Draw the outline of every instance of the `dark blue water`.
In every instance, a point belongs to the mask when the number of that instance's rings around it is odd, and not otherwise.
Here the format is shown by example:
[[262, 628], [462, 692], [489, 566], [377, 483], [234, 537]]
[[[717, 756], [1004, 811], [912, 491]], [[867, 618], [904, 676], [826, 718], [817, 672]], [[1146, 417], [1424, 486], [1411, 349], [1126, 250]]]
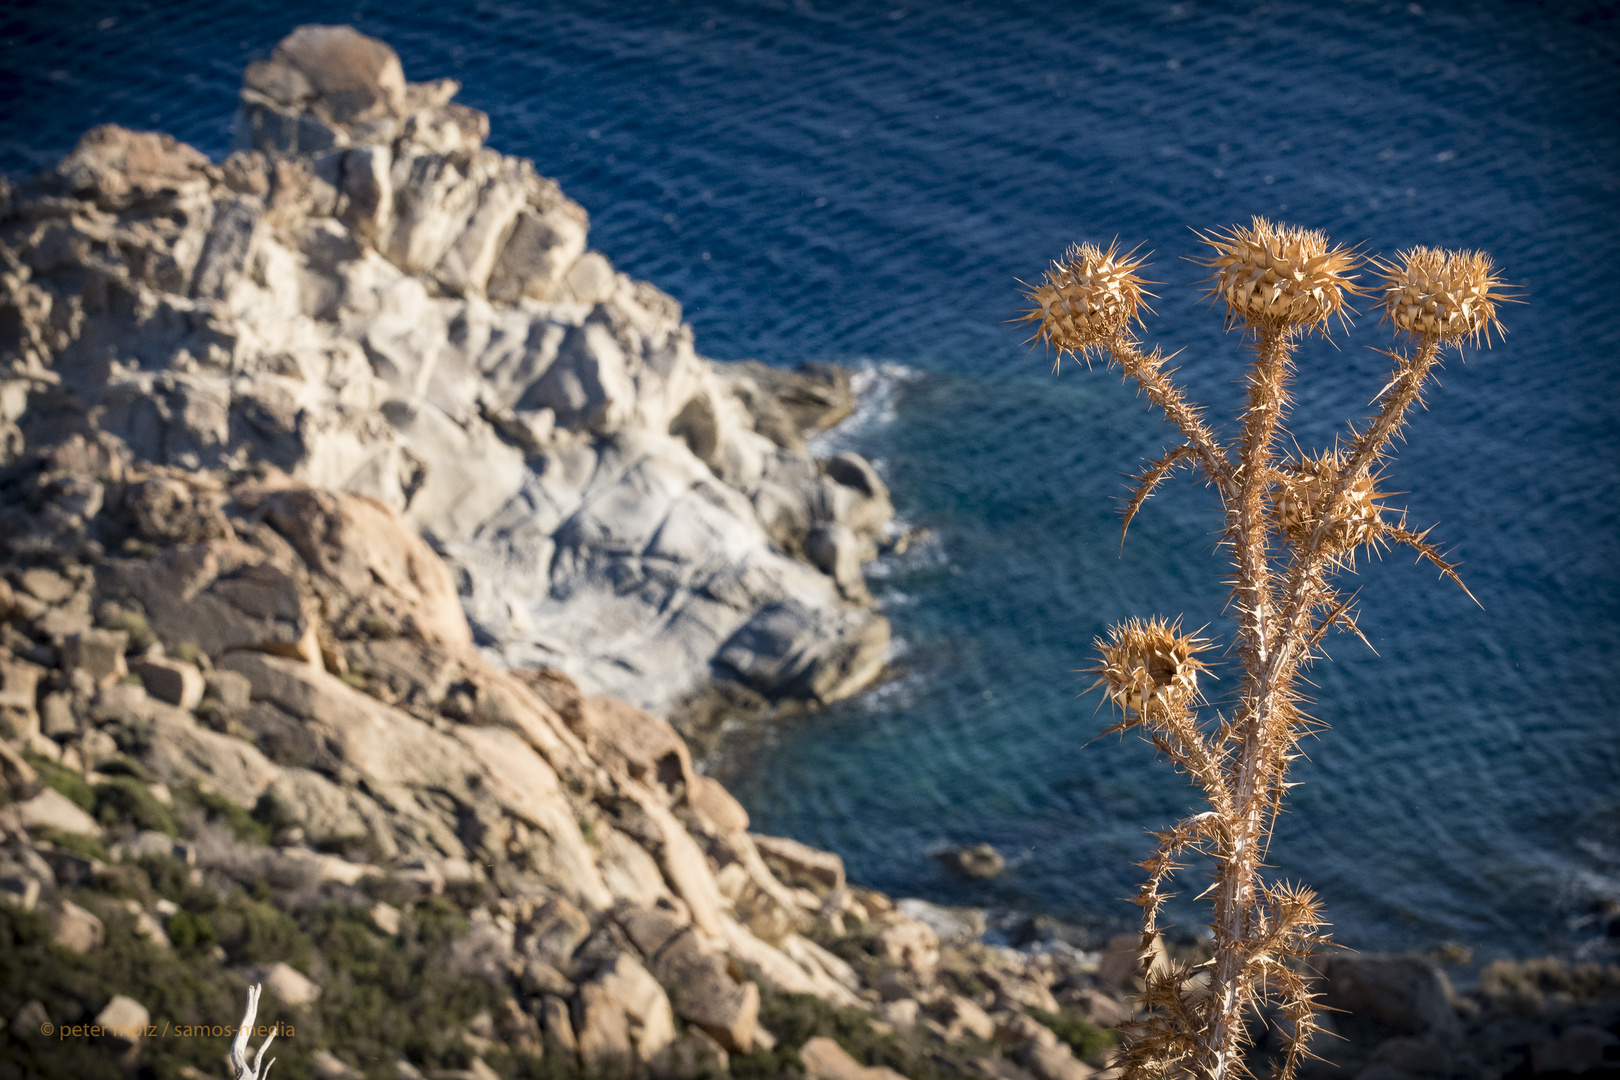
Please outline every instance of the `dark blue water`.
[[[593, 213], [595, 246], [682, 300], [707, 355], [790, 364], [811, 357], [874, 367], [880, 403], [837, 438], [881, 461], [903, 516], [938, 539], [879, 569], [878, 591], [902, 641], [901, 676], [875, 693], [734, 747], [726, 772], [761, 828], [840, 850], [855, 878], [897, 892], [1124, 922], [1148, 837], [1193, 804], [1193, 792], [1137, 740], [1089, 742], [1106, 722], [1072, 670], [1090, 665], [1091, 639], [1116, 619], [1165, 611], [1224, 632], [1211, 497], [1186, 483], [1153, 500], [1120, 553], [1115, 503], [1126, 473], [1171, 436], [1112, 376], [1072, 369], [1055, 378], [1005, 322], [1020, 310], [1016, 287], [1075, 239], [1144, 241], [1164, 282], [1149, 337], [1179, 349], [1193, 394], [1229, 412], [1243, 353], [1196, 297], [1190, 232], [1267, 213], [1382, 252], [1415, 243], [1488, 248], [1530, 302], [1506, 312], [1507, 343], [1450, 363], [1390, 477], [1414, 516], [1453, 552], [1482, 608], [1399, 553], [1366, 568], [1362, 626], [1380, 655], [1341, 639], [1314, 673], [1324, 722], [1272, 851], [1277, 870], [1318, 887], [1341, 939], [1365, 950], [1463, 942], [1489, 953], [1593, 949], [1592, 904], [1620, 898], [1620, 468], [1620, 30], [1612, 4], [1115, 4], [755, 3], [120, 5], [12, 5], [0, 19], [0, 166], [14, 173], [49, 163], [99, 121], [167, 130], [217, 156], [225, 153], [239, 70], [299, 21], [350, 21], [396, 46], [411, 78], [461, 78], [464, 101], [491, 112], [495, 147], [532, 158]], [[1295, 437], [1320, 445], [1379, 390], [1383, 335], [1371, 320], [1302, 356]], [[941, 845], [988, 840], [1013, 857], [1005, 877], [973, 886], [949, 879], [928, 853]]]

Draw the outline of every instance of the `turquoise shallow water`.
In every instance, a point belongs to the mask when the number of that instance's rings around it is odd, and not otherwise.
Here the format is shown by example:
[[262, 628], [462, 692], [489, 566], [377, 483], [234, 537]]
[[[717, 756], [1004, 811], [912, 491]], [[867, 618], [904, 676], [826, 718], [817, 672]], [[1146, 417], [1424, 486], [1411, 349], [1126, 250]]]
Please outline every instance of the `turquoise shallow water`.
[[[1620, 899], [1620, 550], [1619, 279], [1620, 34], [1614, 9], [1597, 4], [1104, 4], [1080, 12], [1033, 4], [283, 4], [270, 8], [84, 2], [12, 6], [0, 20], [0, 166], [14, 173], [49, 163], [98, 121], [164, 129], [222, 156], [241, 67], [300, 21], [350, 21], [396, 45], [412, 78], [460, 77], [464, 101], [491, 112], [494, 146], [531, 157], [592, 212], [596, 246], [682, 300], [708, 356], [846, 362], [872, 370], [868, 410], [834, 438], [879, 460], [904, 518], [936, 539], [876, 569], [875, 587], [901, 641], [897, 679], [861, 698], [737, 743], [721, 765], [760, 828], [840, 850], [855, 878], [906, 895], [1034, 908], [1105, 924], [1126, 921], [1147, 834], [1188, 807], [1192, 792], [1136, 740], [1089, 742], [1106, 722], [1072, 670], [1090, 664], [1091, 639], [1118, 618], [1169, 611], [1224, 632], [1210, 496], [1185, 484], [1152, 501], [1120, 552], [1115, 506], [1126, 473], [1170, 436], [1112, 376], [1071, 368], [1056, 378], [1019, 343], [1017, 286], [1075, 239], [1144, 241], [1163, 285], [1149, 337], [1185, 351], [1183, 374], [1195, 395], [1229, 413], [1242, 353], [1196, 296], [1193, 227], [1272, 214], [1384, 252], [1411, 243], [1488, 247], [1527, 293], [1505, 345], [1451, 364], [1390, 477], [1419, 524], [1437, 523], [1483, 609], [1398, 553], [1365, 574], [1363, 627], [1381, 656], [1341, 639], [1315, 675], [1326, 734], [1313, 745], [1272, 851], [1277, 870], [1319, 888], [1341, 939], [1364, 950], [1467, 942], [1483, 954], [1606, 950], [1594, 905]], [[1371, 320], [1302, 356], [1297, 439], [1321, 445], [1379, 389], [1383, 335]], [[945, 876], [930, 851], [987, 839], [1013, 861], [1002, 879], [970, 885]]]

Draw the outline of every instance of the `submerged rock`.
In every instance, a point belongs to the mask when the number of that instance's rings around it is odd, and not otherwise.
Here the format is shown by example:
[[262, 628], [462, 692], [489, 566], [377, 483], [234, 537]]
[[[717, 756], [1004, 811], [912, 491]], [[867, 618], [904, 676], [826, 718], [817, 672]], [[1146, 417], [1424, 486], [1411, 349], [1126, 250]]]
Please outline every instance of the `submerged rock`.
[[1006, 869], [1006, 860], [994, 846], [986, 843], [949, 849], [938, 856], [949, 868], [967, 877], [985, 879], [997, 877]]

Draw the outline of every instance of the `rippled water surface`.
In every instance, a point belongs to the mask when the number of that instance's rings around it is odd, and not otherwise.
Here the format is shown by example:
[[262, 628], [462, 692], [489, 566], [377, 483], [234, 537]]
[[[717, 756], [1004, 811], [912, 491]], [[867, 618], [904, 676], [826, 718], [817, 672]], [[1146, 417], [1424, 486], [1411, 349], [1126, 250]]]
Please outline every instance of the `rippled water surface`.
[[[1454, 552], [1481, 607], [1397, 553], [1365, 574], [1363, 628], [1380, 655], [1343, 639], [1314, 674], [1326, 734], [1313, 744], [1272, 850], [1276, 867], [1321, 889], [1340, 938], [1365, 950], [1463, 941], [1487, 953], [1594, 947], [1593, 904], [1620, 898], [1620, 544], [1617, 540], [1620, 283], [1620, 34], [1612, 5], [1336, 3], [1067, 5], [932, 3], [582, 4], [74, 4], [11, 5], [0, 19], [0, 166], [15, 174], [50, 163], [96, 122], [162, 129], [223, 156], [241, 68], [299, 21], [348, 21], [396, 46], [411, 78], [458, 77], [465, 101], [491, 113], [495, 147], [531, 157], [592, 212], [596, 247], [683, 301], [705, 354], [789, 364], [813, 357], [869, 367], [873, 407], [834, 438], [879, 460], [903, 517], [936, 539], [878, 567], [875, 586], [902, 642], [898, 677], [873, 693], [739, 744], [723, 765], [759, 828], [840, 850], [855, 878], [897, 892], [1123, 922], [1150, 830], [1189, 807], [1193, 793], [1137, 740], [1089, 742], [1105, 722], [1073, 670], [1090, 664], [1091, 639], [1117, 618], [1168, 611], [1225, 632], [1210, 495], [1185, 484], [1152, 501], [1120, 552], [1116, 503], [1127, 471], [1171, 436], [1112, 376], [1071, 369], [1056, 378], [1019, 343], [1017, 287], [1073, 240], [1121, 238], [1154, 250], [1160, 297], [1148, 335], [1184, 352], [1182, 374], [1195, 395], [1230, 413], [1242, 351], [1197, 297], [1194, 228], [1272, 214], [1384, 252], [1412, 243], [1486, 247], [1527, 292], [1505, 345], [1450, 363], [1390, 477], [1414, 517]], [[1379, 390], [1384, 336], [1370, 320], [1301, 357], [1297, 440], [1322, 445]], [[1011, 856], [1008, 874], [980, 885], [947, 878], [930, 851], [984, 839]]]

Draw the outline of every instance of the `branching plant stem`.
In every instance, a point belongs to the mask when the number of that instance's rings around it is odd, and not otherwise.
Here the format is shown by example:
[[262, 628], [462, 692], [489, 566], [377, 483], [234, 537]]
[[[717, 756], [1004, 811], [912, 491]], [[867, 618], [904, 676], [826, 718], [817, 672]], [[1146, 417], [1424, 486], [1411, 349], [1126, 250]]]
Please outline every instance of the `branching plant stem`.
[[[1306, 960], [1328, 946], [1320, 904], [1307, 887], [1263, 880], [1261, 871], [1301, 738], [1321, 726], [1302, 711], [1299, 685], [1327, 633], [1337, 625], [1359, 636], [1351, 603], [1332, 583], [1336, 575], [1353, 571], [1358, 547], [1399, 543], [1413, 548], [1461, 586], [1454, 567], [1404, 520], [1385, 520], [1376, 483], [1392, 447], [1438, 364], [1442, 344], [1501, 330], [1494, 313], [1503, 287], [1483, 254], [1414, 248], [1379, 268], [1385, 317], [1411, 340], [1411, 352], [1388, 351], [1395, 365], [1363, 430], [1349, 429], [1344, 449], [1285, 459], [1281, 451], [1297, 349], [1305, 336], [1343, 313], [1360, 258], [1317, 233], [1257, 220], [1202, 237], [1214, 250], [1211, 294], [1223, 300], [1253, 353], [1240, 435], [1224, 445], [1173, 377], [1160, 350], [1145, 351], [1129, 332], [1145, 294], [1133, 254], [1079, 244], [1028, 295], [1037, 305], [1024, 317], [1059, 354], [1107, 357], [1180, 432], [1184, 442], [1144, 468], [1125, 507], [1125, 527], [1177, 465], [1196, 463], [1221, 499], [1234, 575], [1229, 610], [1238, 624], [1234, 650], [1244, 669], [1231, 719], [1200, 722], [1199, 656], [1211, 643], [1181, 630], [1179, 620], [1132, 620], [1111, 629], [1093, 673], [1123, 716], [1109, 731], [1136, 730], [1201, 788], [1209, 807], [1161, 833], [1136, 902], [1143, 908], [1142, 999], [1146, 1010], [1120, 1062], [1126, 1076], [1232, 1080], [1250, 1076], [1248, 1016], [1268, 1001], [1287, 1022], [1274, 1075], [1287, 1080], [1313, 1052], [1317, 1006]], [[1156, 949], [1166, 885], [1190, 854], [1203, 854], [1214, 864], [1211, 958], [1193, 968], [1167, 963]]]

